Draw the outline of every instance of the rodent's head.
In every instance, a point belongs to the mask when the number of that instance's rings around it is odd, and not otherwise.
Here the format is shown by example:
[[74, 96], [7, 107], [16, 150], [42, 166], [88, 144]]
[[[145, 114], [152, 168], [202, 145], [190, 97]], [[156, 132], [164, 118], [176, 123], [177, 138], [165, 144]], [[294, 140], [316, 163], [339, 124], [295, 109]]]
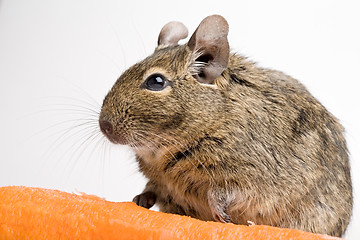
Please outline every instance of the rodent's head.
[[222, 117], [219, 110], [222, 103], [218, 87], [220, 82], [224, 80], [222, 74], [227, 67], [229, 59], [229, 45], [227, 40], [228, 24], [222, 16], [212, 15], [203, 20], [190, 39], [187, 44], [178, 46], [178, 41], [187, 37], [188, 31], [182, 23], [176, 22], [170, 22], [163, 27], [158, 37], [158, 46], [153, 54], [130, 68], [121, 75], [104, 100], [99, 120], [101, 130], [110, 141], [121, 144], [127, 144], [135, 148], [148, 147], [156, 147], [162, 145], [173, 145], [179, 142], [185, 145], [195, 140], [200, 135], [204, 135], [208, 131], [216, 128], [218, 120]]

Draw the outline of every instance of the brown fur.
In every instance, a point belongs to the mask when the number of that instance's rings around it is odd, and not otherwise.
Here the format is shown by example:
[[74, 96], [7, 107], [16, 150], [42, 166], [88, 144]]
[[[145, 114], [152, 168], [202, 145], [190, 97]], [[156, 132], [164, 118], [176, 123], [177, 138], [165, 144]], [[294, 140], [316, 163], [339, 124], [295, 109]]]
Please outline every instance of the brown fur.
[[[112, 123], [114, 133], [108, 138], [117, 144], [121, 135], [123, 143], [128, 144], [135, 150], [140, 169], [149, 180], [143, 194], [139, 195], [133, 200], [144, 207], [151, 207], [156, 201], [161, 211], [192, 216], [200, 219], [245, 224], [249, 221], [259, 224], [265, 224], [339, 236], [345, 231], [351, 215], [352, 205], [352, 190], [347, 149], [342, 126], [298, 81], [280, 72], [262, 68], [236, 53], [229, 56], [227, 68], [215, 80], [213, 84], [202, 84], [193, 75], [197, 70], [195, 53], [186, 45], [158, 49], [152, 55], [125, 71], [115, 84], [104, 100], [100, 119]], [[163, 74], [171, 83], [165, 90], [156, 92], [141, 88], [147, 76], [155, 72]]]

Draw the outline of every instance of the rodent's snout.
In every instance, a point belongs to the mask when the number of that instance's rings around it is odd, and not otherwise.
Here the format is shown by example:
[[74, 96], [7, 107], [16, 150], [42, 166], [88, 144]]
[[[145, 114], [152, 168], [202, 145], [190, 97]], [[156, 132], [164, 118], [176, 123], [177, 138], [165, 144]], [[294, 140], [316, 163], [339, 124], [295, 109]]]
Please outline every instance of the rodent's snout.
[[103, 120], [99, 120], [99, 123], [101, 131], [107, 136], [110, 135], [112, 135], [113, 131], [113, 127], [111, 123], [107, 121]]
[[124, 135], [119, 133], [115, 133], [114, 128], [112, 123], [108, 121], [99, 119], [99, 125], [102, 132], [111, 142], [118, 144], [126, 145], [128, 143]]

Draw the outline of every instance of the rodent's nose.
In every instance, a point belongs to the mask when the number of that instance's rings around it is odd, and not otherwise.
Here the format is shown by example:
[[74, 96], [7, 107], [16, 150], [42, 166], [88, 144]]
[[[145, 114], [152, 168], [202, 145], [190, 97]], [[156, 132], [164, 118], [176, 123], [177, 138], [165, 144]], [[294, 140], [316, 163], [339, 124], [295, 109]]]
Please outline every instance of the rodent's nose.
[[108, 135], [108, 136], [112, 134], [113, 132], [113, 127], [111, 123], [107, 121], [103, 120], [99, 120], [99, 123], [101, 131], [106, 135]]
[[100, 129], [109, 140], [114, 143], [123, 145], [128, 144], [128, 142], [125, 135], [122, 132], [114, 133], [114, 128], [112, 124], [108, 121], [104, 120], [99, 120]]

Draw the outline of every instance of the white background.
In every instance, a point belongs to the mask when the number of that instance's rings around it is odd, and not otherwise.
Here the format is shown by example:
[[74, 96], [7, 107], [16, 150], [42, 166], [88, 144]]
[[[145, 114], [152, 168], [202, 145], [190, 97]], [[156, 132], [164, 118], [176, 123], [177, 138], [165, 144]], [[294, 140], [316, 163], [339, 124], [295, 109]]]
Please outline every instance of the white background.
[[351, 155], [355, 205], [352, 223], [346, 236], [347, 240], [360, 238], [359, 190], [360, 124], [359, 104], [360, 36], [360, 9], [356, 1], [268, 1], [264, 0], [226, 1], [179, 1], [175, 3], [168, 1], [100, 1], [0, 0], [0, 186], [21, 185], [51, 188], [72, 192], [76, 191], [99, 195], [111, 201], [130, 201], [134, 196], [142, 191], [145, 181], [137, 169], [133, 154], [128, 148], [110, 145], [98, 134], [96, 113], [105, 95], [120, 74], [131, 65], [152, 53], [156, 45], [158, 33], [164, 24], [172, 20], [182, 21], [189, 29], [191, 34], [203, 18], [214, 13], [223, 15], [230, 24], [229, 42], [233, 50], [246, 55], [263, 66], [281, 70], [300, 80], [345, 126]]

